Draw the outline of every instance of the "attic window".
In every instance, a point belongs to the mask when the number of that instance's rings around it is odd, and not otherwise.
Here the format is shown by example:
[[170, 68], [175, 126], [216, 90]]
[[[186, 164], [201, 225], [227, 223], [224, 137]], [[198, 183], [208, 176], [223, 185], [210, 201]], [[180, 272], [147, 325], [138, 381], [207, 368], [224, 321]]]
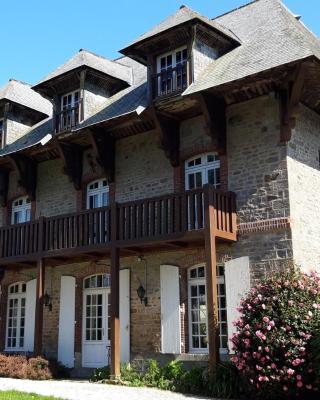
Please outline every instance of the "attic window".
[[157, 57], [157, 73], [155, 77], [155, 97], [173, 94], [178, 93], [182, 91], [186, 88], [188, 84], [187, 69], [187, 47], [181, 47], [172, 52], [165, 53]]

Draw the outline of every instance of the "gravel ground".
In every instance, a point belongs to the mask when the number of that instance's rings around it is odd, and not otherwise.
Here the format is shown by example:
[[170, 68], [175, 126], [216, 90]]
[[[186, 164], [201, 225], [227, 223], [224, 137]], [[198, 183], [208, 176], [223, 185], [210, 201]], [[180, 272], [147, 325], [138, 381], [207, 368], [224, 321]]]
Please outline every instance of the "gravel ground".
[[13, 390], [21, 391], [30, 393], [31, 392], [42, 395], [59, 397], [66, 400], [151, 400], [187, 400], [206, 399], [203, 397], [197, 397], [153, 389], [147, 388], [139, 388], [125, 387], [116, 385], [96, 384], [80, 381], [36, 381], [0, 378], [0, 391]]

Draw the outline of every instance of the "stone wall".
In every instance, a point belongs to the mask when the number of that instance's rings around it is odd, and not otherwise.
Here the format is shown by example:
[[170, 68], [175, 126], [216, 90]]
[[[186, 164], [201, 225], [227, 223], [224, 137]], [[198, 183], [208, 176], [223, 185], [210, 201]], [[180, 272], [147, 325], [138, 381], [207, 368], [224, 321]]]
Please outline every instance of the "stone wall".
[[25, 135], [30, 128], [32, 124], [31, 122], [27, 122], [24, 120], [22, 120], [20, 116], [15, 113], [10, 113], [7, 118], [6, 123], [7, 128], [6, 139], [6, 144], [10, 144], [14, 142], [18, 139]]
[[115, 173], [116, 191], [116, 201], [122, 202], [140, 199], [147, 197], [151, 197], [169, 193], [173, 191], [174, 184], [173, 179], [173, 169], [165, 155], [163, 150], [159, 146], [159, 139], [156, 132], [151, 131], [149, 132], [121, 139], [116, 144], [116, 169]]
[[301, 105], [301, 112], [296, 124], [296, 128], [292, 133], [292, 138], [288, 146], [288, 165], [289, 187], [290, 202], [292, 223], [293, 247], [293, 254], [296, 263], [306, 270], [317, 269], [320, 273], [320, 247], [319, 243], [320, 235], [320, 214], [319, 209], [320, 187], [320, 116], [309, 109]]
[[108, 97], [110, 97], [110, 95], [109, 91], [105, 88], [101, 86], [99, 86], [87, 80], [85, 83], [84, 96], [84, 117], [85, 119], [89, 117], [94, 114], [94, 112], [98, 109], [101, 104], [105, 102]]
[[38, 165], [38, 180], [36, 198], [37, 203], [36, 206], [36, 217], [43, 216], [47, 216], [47, 217], [61, 214], [75, 212], [76, 210], [76, 192], [67, 175], [63, 174], [62, 160], [58, 159], [43, 162]]
[[218, 54], [217, 50], [211, 47], [210, 47], [199, 40], [196, 40], [194, 46], [192, 50], [193, 63], [194, 71], [194, 80], [196, 80], [203, 70], [214, 60], [218, 58]]

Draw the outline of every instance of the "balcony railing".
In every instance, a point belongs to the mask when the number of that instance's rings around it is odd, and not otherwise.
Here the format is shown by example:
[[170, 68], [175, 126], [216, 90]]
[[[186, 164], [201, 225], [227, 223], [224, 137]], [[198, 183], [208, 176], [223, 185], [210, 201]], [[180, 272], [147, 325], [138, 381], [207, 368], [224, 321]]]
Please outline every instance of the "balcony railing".
[[66, 108], [63, 110], [55, 114], [55, 129], [56, 133], [61, 132], [67, 131], [78, 125], [81, 119], [82, 111], [82, 99], [80, 99], [80, 101], [75, 106]]
[[[38, 220], [4, 227], [0, 229], [0, 259], [17, 258], [21, 259], [38, 255], [47, 256], [69, 250], [76, 250], [86, 252], [103, 247], [104, 249], [114, 241], [117, 246], [124, 247], [140, 242], [140, 244], [161, 241], [185, 240], [186, 235], [203, 231], [205, 224], [205, 212], [208, 205], [212, 206], [214, 210], [216, 237], [228, 240], [236, 240], [235, 198], [233, 193], [214, 190], [211, 186], [204, 189], [198, 189], [181, 193], [124, 203], [70, 214], [46, 218], [42, 217]], [[112, 221], [117, 221], [113, 226]]]
[[181, 93], [183, 91], [187, 88], [189, 80], [188, 71], [188, 64], [189, 63], [185, 62], [174, 67], [166, 69], [160, 72], [153, 76], [152, 82], [153, 90], [153, 98], [168, 96]]

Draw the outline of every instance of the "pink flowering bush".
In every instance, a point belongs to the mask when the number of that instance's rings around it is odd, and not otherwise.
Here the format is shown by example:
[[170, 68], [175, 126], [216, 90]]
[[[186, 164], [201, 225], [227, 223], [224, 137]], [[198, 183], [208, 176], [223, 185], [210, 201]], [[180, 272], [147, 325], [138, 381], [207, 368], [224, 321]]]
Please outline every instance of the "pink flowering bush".
[[317, 389], [311, 354], [311, 344], [314, 334], [319, 330], [320, 322], [320, 277], [315, 273], [307, 275], [290, 267], [290, 270], [265, 280], [251, 290], [241, 302], [240, 312], [241, 316], [235, 323], [237, 331], [232, 339], [235, 355], [232, 360], [255, 394], [255, 398], [311, 398], [316, 395]]

